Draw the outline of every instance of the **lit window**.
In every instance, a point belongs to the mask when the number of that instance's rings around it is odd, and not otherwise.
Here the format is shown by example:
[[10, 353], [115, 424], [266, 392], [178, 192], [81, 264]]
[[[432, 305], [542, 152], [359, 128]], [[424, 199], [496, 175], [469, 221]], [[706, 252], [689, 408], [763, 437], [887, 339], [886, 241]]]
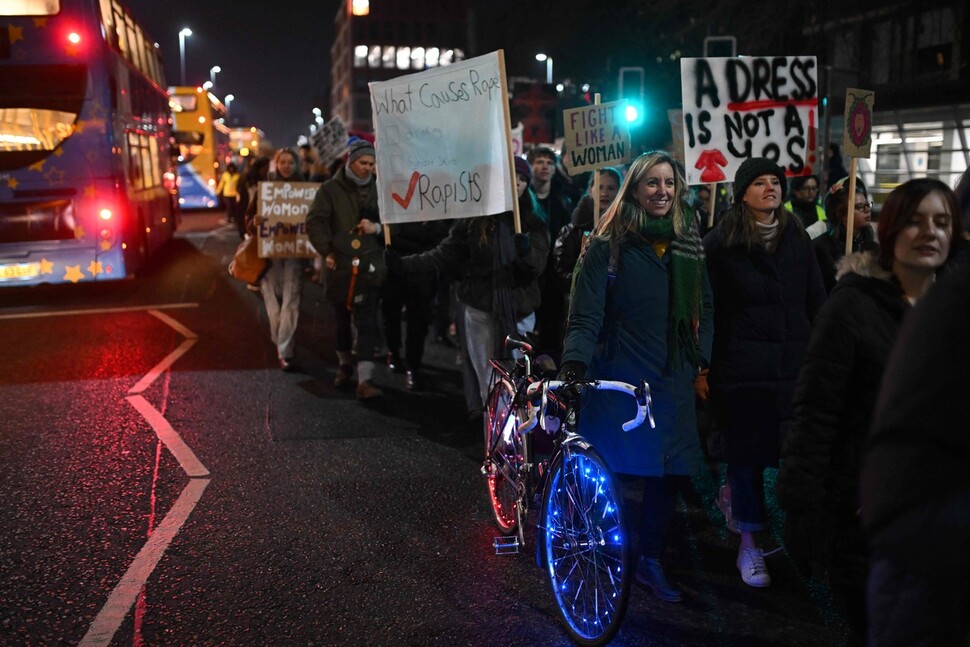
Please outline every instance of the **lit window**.
[[383, 52], [383, 68], [392, 68], [395, 66], [396, 48], [393, 46], [385, 46]]
[[368, 47], [365, 45], [359, 45], [355, 47], [354, 54], [354, 67], [367, 67]]
[[396, 57], [397, 68], [401, 70], [407, 70], [410, 66], [410, 55], [411, 57], [410, 47], [398, 47]]
[[369, 0], [352, 0], [352, 15], [357, 16], [365, 16], [369, 14]]
[[417, 69], [424, 69], [425, 51], [423, 47], [414, 47], [411, 51], [412, 68]]
[[443, 52], [440, 57], [440, 66], [449, 65], [454, 62], [454, 50], [449, 49]]
[[428, 48], [426, 52], [426, 67], [434, 67], [438, 65], [439, 61], [439, 48]]
[[381, 50], [380, 46], [371, 46], [368, 57], [368, 65], [373, 68], [380, 67], [381, 57]]
[[453, 50], [454, 52], [454, 62], [458, 62], [464, 60], [465, 55], [464, 54], [463, 50], [457, 48]]

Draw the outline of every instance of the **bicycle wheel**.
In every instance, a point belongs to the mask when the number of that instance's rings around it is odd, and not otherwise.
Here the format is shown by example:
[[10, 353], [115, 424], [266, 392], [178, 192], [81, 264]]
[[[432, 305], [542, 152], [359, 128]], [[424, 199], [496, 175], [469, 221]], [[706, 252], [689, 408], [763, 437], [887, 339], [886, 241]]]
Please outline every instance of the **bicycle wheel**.
[[622, 622], [627, 603], [631, 576], [629, 540], [621, 512], [621, 496], [606, 464], [593, 449], [573, 444], [560, 452], [554, 461], [544, 493], [540, 543], [544, 567], [547, 572], [559, 617], [573, 641], [581, 645], [603, 645], [613, 637]]
[[484, 420], [486, 472], [490, 501], [496, 522], [503, 535], [510, 535], [517, 530], [518, 485], [520, 476], [520, 467], [523, 459], [522, 448], [522, 440], [517, 428], [517, 419], [511, 405], [513, 397], [512, 386], [500, 380], [492, 388], [488, 397]]

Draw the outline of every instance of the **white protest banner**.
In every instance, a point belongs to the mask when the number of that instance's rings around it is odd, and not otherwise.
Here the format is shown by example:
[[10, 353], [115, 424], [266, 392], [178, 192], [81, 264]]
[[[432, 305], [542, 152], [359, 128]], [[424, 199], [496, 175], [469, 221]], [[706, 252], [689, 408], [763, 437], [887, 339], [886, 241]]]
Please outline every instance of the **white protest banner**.
[[257, 228], [259, 257], [264, 258], [313, 257], [317, 253], [309, 241], [306, 231], [306, 216], [321, 183], [297, 182], [265, 181], [258, 183], [257, 195], [258, 203], [256, 214], [264, 221]]
[[321, 163], [328, 165], [341, 156], [346, 151], [348, 143], [348, 136], [345, 126], [339, 118], [335, 117], [321, 126], [318, 130], [311, 135], [310, 141], [316, 152]]
[[382, 221], [390, 224], [449, 218], [463, 218], [512, 211], [513, 200], [508, 141], [507, 110], [504, 70], [498, 51], [489, 54], [423, 72], [369, 84], [376, 138], [378, 197]]
[[631, 147], [630, 136], [625, 115], [626, 101], [611, 102], [568, 109], [563, 111], [564, 136], [564, 148], [568, 153], [565, 160], [566, 167], [570, 175], [608, 166], [619, 165], [630, 161]]
[[688, 185], [732, 181], [737, 169], [744, 160], [753, 157], [766, 157], [779, 163], [789, 176], [808, 175], [817, 172], [821, 163], [816, 154], [817, 128], [817, 66], [815, 57], [685, 58], [681, 60], [685, 163]]

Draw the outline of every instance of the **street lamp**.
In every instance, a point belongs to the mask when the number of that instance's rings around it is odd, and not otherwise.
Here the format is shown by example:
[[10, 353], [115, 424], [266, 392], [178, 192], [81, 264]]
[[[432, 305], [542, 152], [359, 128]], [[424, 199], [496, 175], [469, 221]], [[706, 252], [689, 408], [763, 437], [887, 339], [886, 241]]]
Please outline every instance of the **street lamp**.
[[213, 65], [213, 66], [209, 68], [209, 80], [212, 81], [212, 85], [216, 85], [216, 74], [222, 71], [222, 68], [217, 65]]
[[553, 58], [544, 53], [539, 53], [535, 55], [537, 61], [546, 63], [546, 83], [551, 85], [553, 78]]
[[186, 86], [186, 75], [185, 52], [185, 38], [192, 35], [191, 29], [187, 27], [182, 29], [178, 32], [180, 48], [181, 76], [181, 85]]
[[207, 81], [202, 84], [202, 88], [205, 90], [209, 90], [213, 87], [213, 83], [211, 81]]
[[229, 118], [231, 107], [231, 103], [235, 98], [233, 94], [227, 94], [225, 97], [225, 103], [226, 107], [227, 119]]

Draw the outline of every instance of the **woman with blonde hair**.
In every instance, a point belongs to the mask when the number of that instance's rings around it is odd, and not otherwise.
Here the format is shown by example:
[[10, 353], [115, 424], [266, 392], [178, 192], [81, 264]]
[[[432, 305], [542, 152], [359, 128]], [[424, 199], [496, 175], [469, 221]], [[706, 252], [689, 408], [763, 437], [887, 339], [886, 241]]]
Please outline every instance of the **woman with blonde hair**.
[[640, 552], [636, 580], [666, 602], [680, 602], [684, 596], [678, 587], [668, 580], [660, 563], [681, 482], [697, 471], [700, 455], [695, 413], [695, 377], [708, 366], [713, 330], [712, 300], [701, 243], [692, 212], [685, 201], [686, 185], [675, 161], [666, 152], [652, 152], [639, 156], [632, 164], [615, 200], [605, 213], [579, 262], [565, 339], [560, 379], [568, 381], [587, 377], [618, 380], [636, 384], [643, 378], [651, 385], [656, 430], [645, 426], [624, 433], [620, 427], [628, 411], [620, 394], [596, 391], [580, 422], [581, 433], [590, 440], [614, 471], [645, 477], [640, 536]]

